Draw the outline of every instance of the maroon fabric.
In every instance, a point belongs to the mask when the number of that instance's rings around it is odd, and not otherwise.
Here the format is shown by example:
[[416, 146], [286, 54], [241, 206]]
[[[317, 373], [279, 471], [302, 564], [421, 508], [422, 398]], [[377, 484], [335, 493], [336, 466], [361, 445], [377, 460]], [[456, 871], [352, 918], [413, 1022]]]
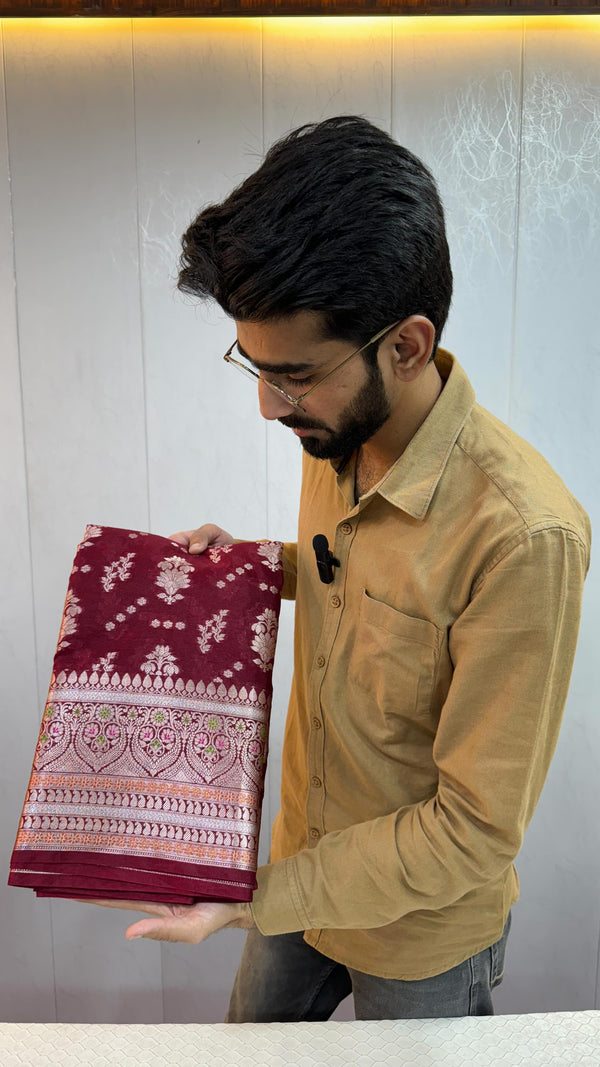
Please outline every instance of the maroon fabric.
[[160, 536], [107, 527], [88, 526], [73, 563], [47, 702], [11, 864], [9, 884], [34, 888], [39, 896], [121, 899], [190, 903], [199, 900], [250, 900], [254, 889], [272, 687], [272, 673], [282, 582], [280, 542], [248, 543], [214, 547], [194, 557], [176, 543]]

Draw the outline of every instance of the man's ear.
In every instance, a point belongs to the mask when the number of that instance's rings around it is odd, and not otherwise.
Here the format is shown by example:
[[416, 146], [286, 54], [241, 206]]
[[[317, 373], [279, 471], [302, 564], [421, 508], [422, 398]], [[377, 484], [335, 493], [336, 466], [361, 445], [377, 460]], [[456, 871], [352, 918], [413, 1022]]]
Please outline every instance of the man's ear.
[[386, 339], [393, 346], [394, 374], [403, 381], [408, 382], [415, 380], [422, 372], [429, 362], [435, 341], [435, 327], [429, 319], [421, 315], [413, 315], [399, 323], [391, 332]]

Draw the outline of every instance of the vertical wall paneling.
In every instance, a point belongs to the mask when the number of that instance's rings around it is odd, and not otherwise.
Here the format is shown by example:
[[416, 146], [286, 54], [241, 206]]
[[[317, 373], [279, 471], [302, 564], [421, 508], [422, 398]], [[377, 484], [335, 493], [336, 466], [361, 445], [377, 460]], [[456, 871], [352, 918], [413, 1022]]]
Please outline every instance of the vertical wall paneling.
[[36, 606], [41, 625], [42, 684], [48, 675], [72, 556], [86, 522], [138, 526], [147, 524], [147, 492], [138, 277], [136, 191], [129, 21], [15, 20], [4, 24], [18, 298], [29, 477]]
[[[596, 462], [600, 451], [600, 309], [600, 19], [583, 19], [560, 25], [532, 18], [526, 20], [519, 246], [514, 360], [509, 423], [545, 455], [589, 512], [595, 528], [600, 517], [600, 487]], [[600, 912], [599, 902], [600, 854], [598, 849], [599, 767], [600, 736], [595, 665], [600, 588], [597, 560], [588, 575], [580, 640], [568, 703], [554, 763], [519, 861], [523, 898], [517, 910], [519, 935], [511, 949], [512, 1010], [560, 1010], [593, 1008]]]
[[[2, 45], [2, 29], [0, 25], [0, 498], [0, 557], [2, 568], [2, 595], [0, 599], [0, 671], [2, 679], [0, 710], [4, 740], [0, 750], [0, 851], [6, 867], [14, 842], [40, 720], [35, 673], [35, 650], [24, 433], [22, 415], [14, 273], [11, 206]], [[32, 892], [6, 887], [4, 876], [0, 890], [0, 1017], [7, 1021], [56, 1021], [49, 901], [37, 901]]]
[[264, 537], [266, 496], [264, 429], [251, 384], [223, 362], [222, 356], [235, 337], [235, 325], [214, 305], [177, 293], [176, 282], [182, 235], [192, 219], [207, 204], [221, 200], [257, 165], [261, 150], [260, 20], [196, 19], [171, 20], [143, 19], [134, 22], [135, 101], [140, 213], [141, 283], [147, 379], [151, 516], [153, 531], [167, 533], [211, 520], [241, 537]]
[[454, 294], [449, 320], [442, 342], [456, 355], [472, 379], [479, 401], [503, 419], [507, 416], [513, 307], [521, 84], [522, 18], [500, 20], [471, 17], [453, 19], [435, 18], [394, 18], [394, 61], [393, 136], [427, 163], [437, 181], [445, 208], [454, 279]]
[[[214, 307], [177, 293], [175, 286], [182, 234], [201, 207], [224, 198], [258, 163], [262, 144], [260, 20], [165, 20], [147, 19], [134, 22], [135, 109], [140, 223], [141, 279], [148, 412], [149, 476], [152, 530], [164, 534], [213, 521], [240, 537], [261, 537], [266, 535], [265, 432], [252, 385], [223, 362], [222, 356], [235, 337], [235, 324]], [[198, 946], [164, 945], [162, 951], [165, 1020], [174, 1022], [223, 1021], [243, 939], [241, 932], [229, 931]], [[263, 835], [268, 839], [269, 821], [266, 811]]]
[[[130, 27], [129, 20], [17, 20], [4, 23], [20, 345], [27, 458], [35, 607], [38, 627], [40, 702], [45, 696], [72, 557], [86, 522], [143, 527], [147, 524], [147, 498], [143, 382], [140, 335], [135, 168]], [[59, 1020], [157, 1021], [161, 1007], [159, 947], [149, 943], [142, 949], [123, 940], [124, 917], [116, 912], [64, 901], [52, 902], [57, 1007]]]

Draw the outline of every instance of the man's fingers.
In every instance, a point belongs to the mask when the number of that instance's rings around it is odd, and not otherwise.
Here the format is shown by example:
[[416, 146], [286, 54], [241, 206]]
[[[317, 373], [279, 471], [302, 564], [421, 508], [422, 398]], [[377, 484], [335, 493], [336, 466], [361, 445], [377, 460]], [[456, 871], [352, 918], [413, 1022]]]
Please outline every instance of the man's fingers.
[[116, 908], [122, 910], [129, 910], [142, 911], [154, 916], [161, 918], [167, 918], [173, 915], [174, 906], [157, 902], [119, 900], [81, 899], [80, 897], [80, 902], [88, 903], [110, 908]]
[[209, 536], [205, 531], [208, 529], [219, 529], [216, 527], [202, 527], [194, 530], [182, 531], [169, 535], [169, 540], [174, 541], [186, 548], [191, 552], [202, 552], [208, 547], [209, 541]]
[[128, 940], [142, 938], [163, 941], [196, 944], [206, 939], [209, 935], [227, 924], [228, 913], [222, 908], [215, 913], [213, 909], [197, 907], [174, 907], [175, 913], [166, 917], [141, 920], [128, 928], [125, 935]]
[[234, 539], [228, 532], [213, 524], [206, 524], [194, 530], [182, 531], [170, 535], [169, 539], [175, 541], [185, 547], [187, 547], [190, 554], [201, 554], [211, 545], [220, 545], [233, 543]]
[[233, 926], [248, 928], [254, 923], [249, 914], [249, 905], [240, 903], [200, 902], [189, 905], [139, 901], [89, 899], [81, 902], [91, 903], [105, 907], [144, 911], [153, 918], [139, 920], [126, 930], [126, 938], [130, 940], [141, 938], [163, 941], [197, 944], [222, 927]]
[[152, 919], [142, 920], [134, 924], [127, 929], [125, 935], [128, 940], [132, 940], [140, 938], [170, 942], [177, 942], [194, 944], [204, 939], [211, 931], [202, 934], [197, 928], [190, 928], [179, 920], [172, 918], [160, 920]]
[[189, 534], [186, 532], [178, 532], [167, 536], [169, 540], [174, 541], [180, 544], [184, 547], [187, 547], [189, 542]]

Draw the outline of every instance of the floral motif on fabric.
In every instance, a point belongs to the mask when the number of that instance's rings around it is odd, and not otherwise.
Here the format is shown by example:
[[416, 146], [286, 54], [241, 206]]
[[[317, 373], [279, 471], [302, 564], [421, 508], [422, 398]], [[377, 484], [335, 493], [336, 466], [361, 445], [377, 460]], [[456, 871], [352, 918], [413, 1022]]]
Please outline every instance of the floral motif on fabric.
[[157, 594], [159, 598], [163, 600], [170, 605], [184, 598], [179, 590], [190, 588], [189, 574], [194, 572], [194, 567], [181, 557], [174, 556], [161, 561], [158, 566], [161, 573], [156, 580], [156, 585], [162, 588], [163, 592]]
[[197, 640], [200, 651], [204, 654], [209, 653], [212, 642], [219, 643], [225, 640], [225, 635], [226, 621], [225, 617], [228, 613], [228, 609], [222, 609], [214, 615], [202, 625], [198, 625], [198, 635]]
[[133, 707], [124, 702], [119, 704], [86, 700], [84, 694], [81, 700], [54, 699], [46, 708], [33, 771], [40, 772], [68, 764], [69, 773], [100, 773], [146, 775], [153, 779], [167, 771], [178, 781], [200, 781], [207, 784], [218, 780], [221, 784], [246, 790], [260, 786], [267, 753], [267, 729], [262, 714], [257, 718], [249, 701], [247, 714], [230, 714], [220, 703], [207, 700], [194, 708], [177, 708], [168, 703], [158, 704], [150, 698], [146, 705]]
[[80, 549], [93, 546], [93, 539], [100, 537], [102, 533], [102, 528], [94, 525], [88, 525], [85, 531], [84, 538], [77, 548]]
[[259, 666], [262, 671], [272, 671], [278, 628], [278, 618], [276, 612], [270, 609], [266, 609], [251, 627], [255, 635], [251, 644], [252, 649], [258, 653], [258, 658], [254, 658], [253, 662]]
[[105, 592], [110, 592], [114, 587], [117, 579], [123, 582], [130, 578], [135, 553], [131, 552], [108, 565], [104, 567], [104, 576], [100, 579]]
[[222, 555], [230, 553], [234, 546], [225, 544], [225, 545], [214, 546], [208, 549], [208, 555], [212, 563], [219, 563]]
[[280, 544], [276, 542], [263, 542], [258, 544], [258, 555], [265, 557], [261, 562], [275, 573], [280, 567], [281, 551]]
[[65, 638], [76, 633], [77, 627], [77, 622], [76, 618], [83, 610], [79, 603], [78, 599], [71, 590], [68, 590], [66, 598], [64, 611], [58, 641], [57, 651], [68, 647], [69, 643]]
[[113, 651], [100, 658], [98, 662], [93, 665], [92, 670], [97, 671], [107, 672], [114, 669], [114, 660], [117, 656], [117, 652]]
[[179, 668], [176, 664], [175, 657], [171, 652], [169, 646], [165, 646], [157, 645], [152, 652], [150, 652], [140, 669], [147, 674], [168, 677], [179, 672]]

